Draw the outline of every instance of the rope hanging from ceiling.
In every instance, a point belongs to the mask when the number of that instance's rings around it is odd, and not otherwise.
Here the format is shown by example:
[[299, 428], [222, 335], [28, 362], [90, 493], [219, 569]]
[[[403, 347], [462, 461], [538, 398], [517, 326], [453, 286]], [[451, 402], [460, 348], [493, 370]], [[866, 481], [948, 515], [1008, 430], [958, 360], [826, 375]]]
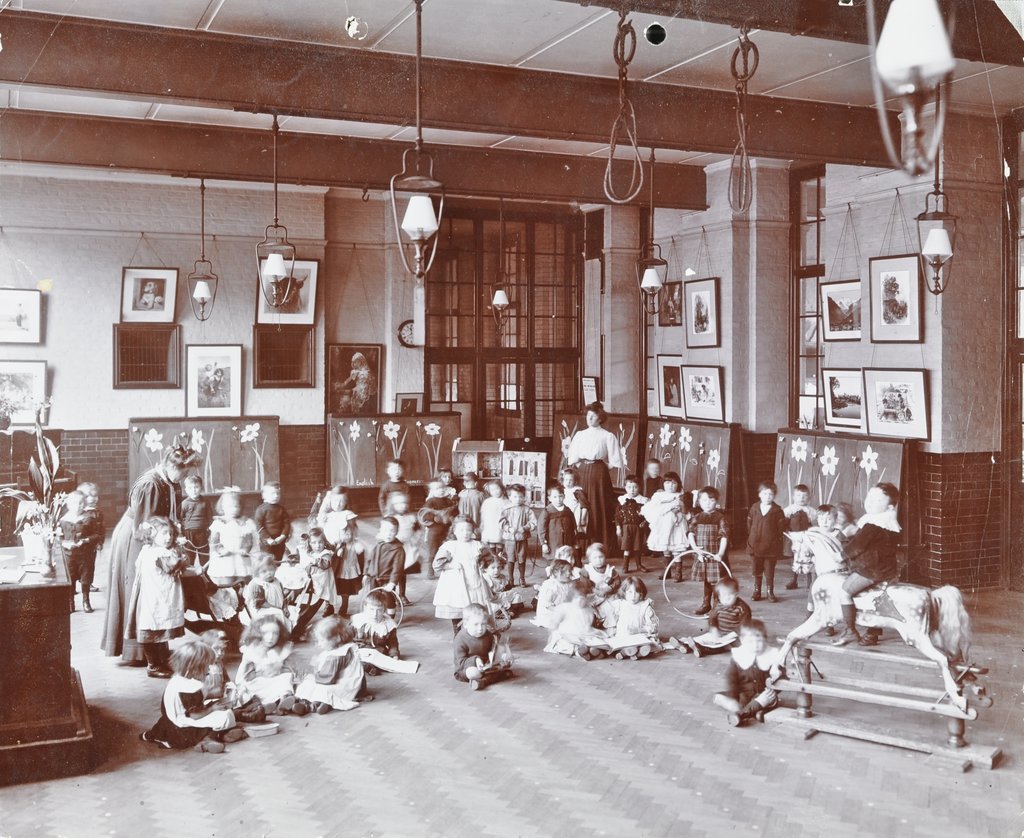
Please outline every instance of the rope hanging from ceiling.
[[740, 213], [749, 210], [753, 195], [752, 172], [747, 147], [748, 124], [746, 110], [747, 84], [756, 72], [759, 62], [759, 52], [757, 46], [748, 38], [748, 30], [745, 25], [740, 31], [739, 42], [732, 56], [730, 67], [735, 84], [736, 96], [736, 116], [738, 139], [732, 158], [729, 182], [729, 202], [733, 212]]
[[[641, 156], [637, 138], [636, 119], [634, 107], [628, 95], [628, 67], [635, 54], [637, 42], [636, 32], [631, 22], [626, 19], [627, 11], [621, 11], [613, 51], [613, 56], [618, 69], [619, 89], [619, 109], [612, 127], [609, 145], [609, 153], [604, 180], [604, 191], [608, 200], [616, 204], [625, 204], [635, 199], [642, 189], [644, 177]], [[616, 150], [620, 142], [620, 135], [624, 135], [624, 139], [632, 148], [633, 161], [630, 183], [625, 195], [618, 194], [613, 183], [612, 169]]]

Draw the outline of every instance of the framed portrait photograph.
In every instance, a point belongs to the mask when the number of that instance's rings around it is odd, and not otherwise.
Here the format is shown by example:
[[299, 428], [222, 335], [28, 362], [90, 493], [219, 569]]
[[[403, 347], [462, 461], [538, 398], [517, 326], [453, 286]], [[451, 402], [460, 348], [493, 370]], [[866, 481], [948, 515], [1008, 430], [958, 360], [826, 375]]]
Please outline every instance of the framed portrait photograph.
[[380, 413], [380, 385], [382, 370], [383, 346], [363, 344], [331, 344], [326, 347], [326, 413], [336, 416], [366, 416]]
[[658, 326], [665, 327], [682, 326], [683, 310], [682, 281], [673, 281], [664, 283], [659, 292], [658, 317]]
[[[295, 260], [293, 274], [295, 290], [286, 302], [278, 308], [271, 307], [262, 291], [256, 297], [256, 324], [307, 325], [315, 325], [319, 260]], [[261, 273], [266, 261], [261, 260]]]
[[862, 338], [862, 296], [860, 279], [851, 281], [827, 282], [819, 285], [820, 305], [823, 326], [822, 337], [824, 341], [856, 341]]
[[30, 289], [0, 288], [0, 343], [14, 343], [37, 344], [41, 342], [41, 321], [42, 295], [39, 290]]
[[719, 366], [682, 366], [682, 372], [685, 414], [687, 419], [725, 422], [723, 391], [723, 368]]
[[826, 427], [863, 429], [864, 416], [863, 411], [863, 377], [860, 369], [842, 368], [823, 368], [822, 375]]
[[46, 361], [0, 361], [0, 398], [11, 403], [14, 408], [11, 414], [11, 424], [16, 425], [30, 425], [34, 423], [36, 406], [44, 402], [46, 391]]
[[920, 276], [920, 259], [916, 253], [898, 256], [876, 257], [869, 260], [871, 342], [886, 342], [919, 343], [923, 341], [923, 291]]
[[927, 371], [919, 369], [891, 369], [865, 368], [863, 372], [867, 428], [868, 434], [909, 439], [927, 440], [930, 436]]
[[243, 414], [242, 405], [242, 346], [232, 345], [186, 345], [186, 416], [239, 416]]
[[719, 277], [685, 281], [686, 348], [718, 347], [721, 345], [721, 337], [719, 313]]
[[422, 412], [423, 393], [396, 393], [395, 398], [395, 412], [404, 415], [415, 415]]
[[132, 323], [175, 323], [175, 314], [178, 273], [178, 269], [124, 267], [122, 277], [121, 322]]
[[657, 362], [658, 376], [657, 380], [658, 412], [663, 417], [686, 418], [683, 403], [681, 368], [682, 360], [680, 356], [657, 355]]

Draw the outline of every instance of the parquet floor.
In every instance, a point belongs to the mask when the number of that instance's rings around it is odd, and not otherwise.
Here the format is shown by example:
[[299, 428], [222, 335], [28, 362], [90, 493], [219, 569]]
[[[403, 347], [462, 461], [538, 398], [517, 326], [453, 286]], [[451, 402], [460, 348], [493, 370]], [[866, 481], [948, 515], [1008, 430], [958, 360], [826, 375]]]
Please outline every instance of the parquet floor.
[[[163, 683], [103, 658], [98, 648], [105, 594], [95, 595], [96, 614], [73, 614], [74, 662], [82, 676], [103, 761], [90, 775], [0, 788], [0, 834], [15, 836], [416, 836], [785, 836], [1020, 836], [1024, 827], [1021, 615], [1024, 601], [1021, 594], [985, 593], [968, 598], [976, 630], [975, 658], [993, 670], [986, 680], [996, 704], [968, 727], [968, 739], [1005, 750], [998, 770], [962, 772], [920, 754], [822, 735], [805, 742], [774, 723], [733, 730], [710, 701], [727, 662], [722, 657], [698, 660], [672, 652], [645, 661], [585, 661], [541, 653], [543, 634], [522, 619], [513, 626], [516, 678], [476, 694], [450, 676], [450, 624], [432, 618], [430, 582], [418, 579], [409, 586], [413, 605], [401, 630], [403, 653], [422, 662], [418, 675], [372, 678], [377, 700], [348, 713], [283, 720], [279, 736], [233, 744], [224, 755], [161, 751], [136, 739], [155, 718]], [[802, 618], [804, 590], [784, 593], [783, 603], [753, 605], [774, 633], [782, 633]], [[866, 707], [866, 715], [943, 740], [943, 720]], [[694, 624], [667, 607], [654, 574], [647, 574], [664, 633], [694, 633]], [[831, 715], [865, 711], [820, 699], [815, 709]], [[670, 589], [692, 603], [698, 585], [685, 583]], [[311, 652], [305, 644], [296, 655], [303, 664]]]

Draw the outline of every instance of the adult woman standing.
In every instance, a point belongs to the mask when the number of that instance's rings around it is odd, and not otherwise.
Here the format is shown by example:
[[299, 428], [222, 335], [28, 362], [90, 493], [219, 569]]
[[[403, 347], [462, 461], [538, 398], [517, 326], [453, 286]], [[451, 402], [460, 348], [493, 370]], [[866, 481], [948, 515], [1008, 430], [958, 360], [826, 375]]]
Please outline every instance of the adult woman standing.
[[161, 462], [139, 476], [130, 490], [128, 507], [112, 533], [111, 544], [106, 619], [101, 648], [109, 656], [120, 656], [126, 665], [143, 666], [146, 662], [141, 646], [135, 642], [124, 639], [130, 597], [134, 586], [137, 556], [145, 544], [136, 528], [152, 516], [163, 516], [177, 522], [178, 490], [177, 484], [192, 466], [198, 464], [199, 456], [193, 449], [177, 446], [166, 448]]
[[608, 416], [599, 401], [586, 406], [586, 428], [576, 433], [570, 442], [567, 454], [567, 463], [579, 470], [580, 484], [591, 504], [588, 538], [592, 542], [599, 542], [609, 546], [616, 544], [614, 519], [615, 495], [610, 476], [609, 468], [620, 468], [625, 464], [622, 450], [617, 437], [602, 427]]

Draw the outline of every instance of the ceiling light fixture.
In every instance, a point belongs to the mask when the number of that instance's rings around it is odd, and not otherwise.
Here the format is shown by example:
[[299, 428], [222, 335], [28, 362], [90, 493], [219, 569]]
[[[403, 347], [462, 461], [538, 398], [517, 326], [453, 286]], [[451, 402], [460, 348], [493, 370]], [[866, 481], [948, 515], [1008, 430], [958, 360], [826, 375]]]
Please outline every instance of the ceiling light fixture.
[[641, 257], [636, 261], [636, 274], [642, 302], [645, 312], [652, 315], [657, 313], [659, 304], [659, 295], [667, 277], [668, 263], [662, 256], [661, 246], [655, 242], [654, 216], [655, 212], [654, 195], [654, 181], [655, 151], [652, 147], [650, 157], [649, 190], [650, 218], [649, 222], [648, 239], [643, 248]]
[[[443, 184], [433, 177], [433, 159], [423, 148], [421, 112], [422, 87], [421, 79], [422, 41], [422, 0], [415, 0], [416, 12], [416, 59], [415, 64], [416, 138], [414, 147], [403, 151], [402, 171], [390, 179], [390, 197], [392, 214], [401, 257], [406, 270], [420, 283], [430, 269], [437, 251], [437, 235], [443, 213], [445, 193]], [[408, 201], [400, 224], [398, 220], [398, 193], [408, 193]], [[413, 263], [409, 263], [402, 234], [414, 248]], [[433, 195], [439, 195], [439, 204], [435, 215]], [[408, 163], [410, 153], [414, 153], [414, 165], [411, 171]], [[422, 174], [424, 157], [427, 162], [426, 173]]]
[[278, 211], [278, 184], [277, 151], [279, 128], [278, 119], [275, 113], [272, 128], [273, 140], [273, 170], [274, 222], [266, 227], [264, 239], [256, 245], [256, 254], [258, 277], [258, 282], [266, 302], [272, 309], [280, 309], [290, 301], [296, 289], [293, 273], [296, 254], [296, 249], [288, 239], [287, 228], [279, 224]]
[[499, 235], [498, 258], [498, 270], [491, 302], [492, 313], [498, 330], [499, 339], [509, 319], [511, 303], [508, 292], [510, 288], [508, 272], [506, 268], [506, 256], [504, 244], [504, 236], [505, 228], [503, 210], [503, 198], [499, 198]]
[[940, 185], [940, 166], [938, 158], [935, 159], [934, 189], [926, 197], [925, 211], [916, 217], [920, 257], [926, 272], [930, 270], [930, 284], [926, 284], [928, 291], [935, 296], [942, 294], [948, 283], [951, 266], [955, 250], [958, 217], [949, 212], [949, 202]]
[[219, 277], [213, 272], [211, 262], [205, 257], [205, 180], [201, 178], [200, 183], [201, 211], [201, 254], [200, 259], [195, 261], [193, 270], [187, 277], [187, 284], [190, 302], [194, 316], [201, 322], [208, 320], [212, 313], [216, 299], [219, 282]]

